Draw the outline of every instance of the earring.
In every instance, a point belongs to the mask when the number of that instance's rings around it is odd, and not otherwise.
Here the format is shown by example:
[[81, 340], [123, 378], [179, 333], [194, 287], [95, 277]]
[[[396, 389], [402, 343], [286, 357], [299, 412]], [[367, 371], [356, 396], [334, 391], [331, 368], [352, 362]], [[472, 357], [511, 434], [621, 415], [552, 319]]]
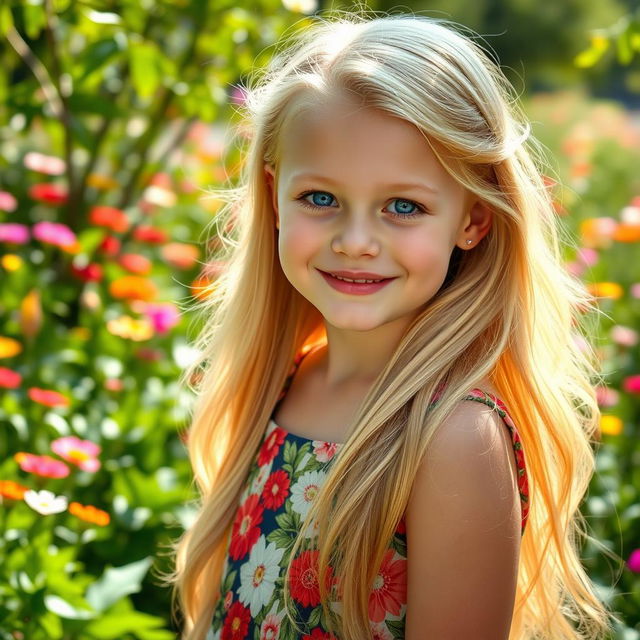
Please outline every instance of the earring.
[[466, 242], [467, 246], [468, 245], [472, 244], [473, 240], [469, 239], [467, 239]]

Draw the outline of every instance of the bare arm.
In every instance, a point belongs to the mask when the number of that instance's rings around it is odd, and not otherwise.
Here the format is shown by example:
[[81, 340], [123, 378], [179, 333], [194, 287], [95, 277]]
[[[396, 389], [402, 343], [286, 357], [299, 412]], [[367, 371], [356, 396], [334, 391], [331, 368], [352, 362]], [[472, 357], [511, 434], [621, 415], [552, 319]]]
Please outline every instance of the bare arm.
[[408, 555], [407, 609], [405, 631], [405, 640], [507, 640], [513, 613], [520, 547], [520, 501], [514, 452], [509, 431], [498, 415], [480, 402], [463, 401], [435, 437], [418, 470], [406, 512]]

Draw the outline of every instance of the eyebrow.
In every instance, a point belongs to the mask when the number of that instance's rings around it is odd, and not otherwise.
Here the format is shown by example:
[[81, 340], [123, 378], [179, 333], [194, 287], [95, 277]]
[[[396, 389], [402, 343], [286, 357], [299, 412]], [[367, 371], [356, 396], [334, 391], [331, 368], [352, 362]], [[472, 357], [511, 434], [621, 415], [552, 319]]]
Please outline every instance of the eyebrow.
[[[402, 190], [407, 189], [422, 189], [435, 194], [439, 193], [437, 189], [425, 183], [386, 183], [386, 184], [381, 185], [390, 189], [398, 189]], [[336, 185], [340, 185], [340, 182], [331, 178], [325, 176], [309, 173], [299, 173], [293, 175], [291, 179], [292, 182], [305, 179], [323, 181]]]

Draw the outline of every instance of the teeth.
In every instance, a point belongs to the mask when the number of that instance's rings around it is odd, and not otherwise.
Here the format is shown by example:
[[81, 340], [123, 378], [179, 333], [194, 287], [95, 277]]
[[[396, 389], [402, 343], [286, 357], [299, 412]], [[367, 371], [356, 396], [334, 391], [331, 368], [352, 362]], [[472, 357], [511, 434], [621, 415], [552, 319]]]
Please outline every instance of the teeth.
[[336, 278], [345, 281], [349, 282], [362, 283], [368, 283], [381, 282], [382, 280], [383, 279], [378, 280], [356, 279], [352, 279], [335, 275], [331, 274]]

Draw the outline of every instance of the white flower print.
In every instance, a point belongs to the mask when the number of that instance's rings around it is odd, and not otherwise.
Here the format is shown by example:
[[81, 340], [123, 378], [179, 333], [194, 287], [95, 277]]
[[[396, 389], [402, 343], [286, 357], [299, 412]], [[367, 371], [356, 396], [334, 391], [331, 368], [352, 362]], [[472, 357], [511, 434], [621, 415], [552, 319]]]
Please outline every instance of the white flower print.
[[270, 612], [265, 617], [260, 628], [260, 640], [277, 640], [279, 637], [281, 623], [284, 613], [284, 609], [282, 609], [280, 613], [276, 614], [278, 606], [277, 600], [273, 605]]
[[249, 493], [254, 494], [261, 494], [263, 490], [267, 480], [271, 472], [273, 465], [273, 459], [271, 462], [261, 467], [260, 468], [251, 486]]
[[279, 575], [280, 571], [279, 563], [285, 550], [277, 548], [274, 542], [266, 546], [266, 537], [262, 534], [251, 550], [249, 560], [240, 568], [240, 586], [238, 590], [238, 598], [245, 606], [249, 606], [252, 618], [256, 616], [264, 605], [268, 603], [273, 593], [275, 586], [275, 582]]
[[319, 441], [313, 441], [313, 448], [317, 461], [324, 463], [329, 462], [334, 456], [340, 447], [340, 443], [336, 443]]
[[370, 627], [372, 634], [373, 640], [393, 640], [393, 636], [386, 625], [384, 621], [379, 623], [370, 623]]
[[314, 470], [303, 474], [295, 484], [291, 488], [291, 501], [292, 509], [304, 518], [307, 514], [316, 496], [326, 477], [326, 473], [319, 470]]

